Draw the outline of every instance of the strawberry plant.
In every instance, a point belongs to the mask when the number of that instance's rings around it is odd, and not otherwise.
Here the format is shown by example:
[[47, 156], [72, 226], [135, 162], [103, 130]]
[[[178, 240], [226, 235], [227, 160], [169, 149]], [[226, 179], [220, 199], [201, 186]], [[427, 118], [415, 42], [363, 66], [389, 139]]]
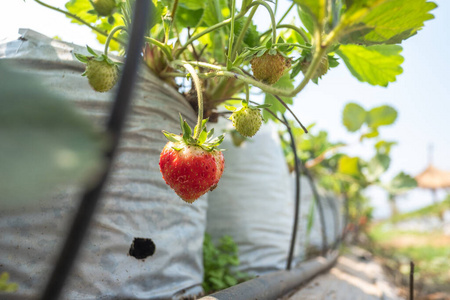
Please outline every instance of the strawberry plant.
[[230, 287], [240, 282], [250, 279], [250, 276], [244, 273], [232, 269], [240, 265], [238, 254], [238, 248], [236, 244], [230, 236], [223, 236], [217, 245], [213, 244], [210, 234], [205, 234], [203, 250], [204, 276], [204, 280], [202, 284], [204, 291], [208, 293]]
[[[289, 110], [289, 106], [311, 80], [316, 83], [332, 69], [338, 66], [339, 58], [359, 81], [375, 85], [386, 86], [402, 73], [401, 42], [416, 34], [423, 27], [424, 22], [433, 18], [430, 12], [437, 6], [432, 2], [425, 0], [359, 0], [355, 1], [333, 0], [295, 0], [282, 6], [282, 1], [242, 0], [238, 8], [236, 0], [152, 0], [152, 19], [147, 25], [146, 44], [143, 51], [143, 60], [150, 70], [185, 96], [198, 112], [199, 118], [196, 126], [199, 132], [203, 132], [203, 117], [215, 120], [225, 101], [243, 101], [243, 108], [233, 113], [232, 120], [237, 130], [245, 136], [251, 137], [258, 131], [261, 117], [258, 109], [263, 108], [264, 120], [279, 120], [279, 115]], [[68, 16], [73, 22], [90, 27], [97, 36], [99, 41], [105, 43], [105, 55], [89, 58], [78, 55], [79, 59], [89, 65], [86, 72], [89, 80], [107, 89], [105, 82], [93, 78], [100, 76], [100, 69], [106, 69], [106, 63], [98, 67], [100, 61], [109, 63], [109, 69], [116, 70], [107, 55], [108, 49], [124, 54], [124, 43], [131, 20], [131, 10], [134, 0], [69, 0], [64, 11], [38, 0], [34, 1]], [[270, 20], [270, 29], [261, 33], [253, 23], [257, 10], [265, 10]], [[265, 93], [264, 107], [248, 107], [250, 93]], [[191, 140], [182, 142], [201, 148], [203, 134], [194, 134]], [[366, 133], [366, 137], [377, 136], [376, 124], [370, 124], [371, 131]], [[283, 16], [277, 20], [275, 12], [285, 8]], [[114, 75], [104, 81], [113, 84]], [[192, 77], [194, 84], [181, 80]], [[174, 151], [182, 151], [179, 146], [171, 146]], [[287, 16], [293, 15], [294, 19], [288, 20]]]

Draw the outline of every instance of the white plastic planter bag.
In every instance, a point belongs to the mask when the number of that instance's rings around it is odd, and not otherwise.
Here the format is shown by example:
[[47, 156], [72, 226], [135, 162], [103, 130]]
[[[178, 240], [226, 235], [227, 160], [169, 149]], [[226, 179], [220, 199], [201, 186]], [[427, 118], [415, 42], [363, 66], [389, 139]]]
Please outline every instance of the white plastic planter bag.
[[[164, 183], [159, 170], [159, 154], [166, 141], [160, 130], [179, 132], [179, 111], [193, 125], [196, 119], [194, 111], [178, 93], [145, 70], [141, 70], [141, 74], [134, 96], [128, 119], [110, 179], [90, 229], [90, 233], [82, 248], [74, 269], [63, 292], [63, 299], [175, 299], [200, 293], [203, 278], [202, 247], [206, 218], [206, 197], [199, 198], [192, 206], [184, 202]], [[41, 293], [51, 271], [79, 201], [77, 197], [66, 194], [32, 207], [28, 207], [15, 211], [0, 211], [0, 272], [7, 271], [10, 275], [10, 280], [19, 284], [19, 291], [14, 294], [0, 295], [0, 299], [34, 299]], [[17, 68], [38, 75], [49, 90], [61, 93], [73, 102], [98, 125], [103, 125], [108, 115], [114, 92], [96, 93], [89, 86], [86, 78], [80, 76], [85, 67], [74, 58], [73, 52], [87, 54], [86, 48], [54, 40], [29, 30], [22, 30], [22, 39], [0, 44], [0, 58], [16, 63]], [[137, 258], [129, 255], [130, 246], [135, 238], [151, 239], [156, 247], [153, 255]]]
[[240, 265], [237, 269], [253, 274], [262, 274], [271, 271], [285, 268], [288, 255], [293, 224], [294, 206], [288, 170], [282, 150], [276, 128], [270, 125], [263, 125], [258, 133], [239, 147], [234, 146], [230, 138], [224, 140], [221, 147], [227, 149], [224, 153], [226, 164], [224, 172], [219, 185], [214, 191], [208, 194], [207, 230], [215, 242], [224, 235], [230, 235], [238, 245]]

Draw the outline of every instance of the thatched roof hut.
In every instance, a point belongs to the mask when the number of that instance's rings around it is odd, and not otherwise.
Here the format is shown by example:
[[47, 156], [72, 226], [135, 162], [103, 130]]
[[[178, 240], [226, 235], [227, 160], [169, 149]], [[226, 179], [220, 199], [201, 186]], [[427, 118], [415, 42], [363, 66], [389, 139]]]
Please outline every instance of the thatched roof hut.
[[450, 188], [450, 172], [438, 169], [430, 164], [424, 171], [415, 177], [416, 181], [417, 181], [418, 187], [430, 189]]

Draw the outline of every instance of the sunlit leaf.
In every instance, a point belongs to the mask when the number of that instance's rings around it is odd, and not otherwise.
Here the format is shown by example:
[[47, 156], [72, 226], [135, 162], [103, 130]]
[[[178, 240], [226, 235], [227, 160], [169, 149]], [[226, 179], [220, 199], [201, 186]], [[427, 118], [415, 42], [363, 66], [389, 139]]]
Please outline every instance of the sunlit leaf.
[[352, 176], [357, 177], [361, 175], [359, 162], [359, 158], [357, 157], [342, 156], [339, 160], [338, 165], [338, 172], [339, 172], [343, 174]]
[[341, 45], [339, 49], [336, 52], [343, 60], [350, 71], [357, 79], [363, 82], [367, 82], [373, 85], [387, 86], [389, 82], [393, 82], [396, 81], [396, 76], [404, 72], [400, 65], [401, 65], [404, 59], [400, 54], [402, 47], [395, 45], [376, 45], [372, 46], [352, 45]]
[[367, 113], [367, 117], [366, 121], [368, 126], [372, 128], [376, 128], [380, 126], [389, 125], [393, 124], [396, 121], [398, 113], [397, 112], [393, 107], [387, 105], [383, 105], [383, 106], [376, 107], [372, 109]]
[[363, 123], [365, 122], [366, 118], [366, 112], [364, 108], [359, 105], [355, 103], [348, 103], [345, 107], [343, 112], [343, 116], [342, 120], [344, 125], [350, 132], [354, 132], [360, 129]]
[[382, 154], [376, 154], [369, 162], [367, 166], [367, 169], [368, 173], [366, 177], [369, 181], [374, 181], [378, 179], [389, 167], [390, 163], [390, 158], [388, 155]]
[[347, 1], [349, 6], [344, 18], [347, 25], [349, 26], [347, 32], [353, 33], [342, 38], [341, 41], [344, 42], [371, 44], [377, 43], [380, 44], [389, 44], [400, 43], [404, 40], [417, 33], [423, 26], [425, 21], [435, 18], [429, 12], [437, 7], [435, 3], [424, 0], [361, 0], [359, 1]]
[[294, 2], [298, 4], [304, 12], [308, 13], [312, 18], [317, 25], [321, 24], [325, 18], [327, 0], [294, 0]]
[[407, 174], [402, 172], [401, 172], [395, 176], [385, 187], [388, 191], [390, 194], [397, 195], [405, 192], [416, 187], [417, 187], [417, 182], [414, 178]]

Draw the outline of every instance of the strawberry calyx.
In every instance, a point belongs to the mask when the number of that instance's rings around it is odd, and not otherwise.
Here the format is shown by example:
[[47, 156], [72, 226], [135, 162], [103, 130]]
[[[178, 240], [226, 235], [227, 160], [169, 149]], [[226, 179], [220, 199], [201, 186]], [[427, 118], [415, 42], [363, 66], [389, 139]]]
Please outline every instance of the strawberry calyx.
[[[182, 130], [182, 134], [180, 135], [168, 132], [164, 130], [162, 131], [166, 138], [170, 141], [174, 143], [173, 149], [177, 151], [181, 150], [187, 146], [196, 146], [201, 148], [206, 151], [211, 152], [215, 150], [224, 151], [224, 149], [219, 149], [217, 148], [222, 142], [224, 140], [225, 134], [219, 136], [214, 138], [213, 136], [214, 132], [214, 128], [208, 131], [207, 132], [206, 125], [208, 119], [203, 119], [200, 128], [196, 125], [193, 131], [186, 121], [182, 117], [180, 113], [180, 126]], [[199, 129], [200, 131], [199, 137], [196, 139], [192, 136], [193, 132], [195, 136], [195, 134]]]
[[[97, 54], [93, 49], [88, 46], [86, 46], [87, 49], [90, 54], [92, 54], [91, 56], [87, 56], [82, 54], [76, 53], [74, 53], [74, 56], [81, 62], [85, 64], [87, 64], [90, 60], [94, 60], [100, 62], [106, 62], [108, 65], [113, 66], [117, 66], [122, 65], [122, 63], [111, 60], [107, 55], [103, 54]], [[86, 76], [86, 70], [81, 76]]]

